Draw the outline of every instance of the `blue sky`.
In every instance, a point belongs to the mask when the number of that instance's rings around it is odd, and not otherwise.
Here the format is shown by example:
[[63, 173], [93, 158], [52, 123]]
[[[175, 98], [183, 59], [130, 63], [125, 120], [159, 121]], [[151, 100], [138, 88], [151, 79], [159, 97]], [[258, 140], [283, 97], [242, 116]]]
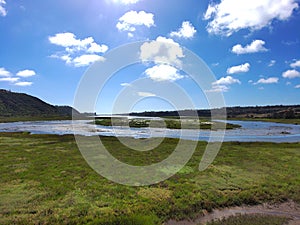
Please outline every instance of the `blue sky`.
[[[0, 88], [31, 94], [55, 105], [72, 105], [77, 86], [88, 67], [97, 60], [104, 60], [107, 53], [121, 45], [137, 41], [156, 40], [170, 42], [193, 51], [204, 61], [214, 74], [216, 79], [208, 90], [200, 90], [189, 80], [188, 75], [172, 66], [160, 64], [153, 65], [147, 64], [133, 65], [118, 72], [111, 78], [102, 91], [95, 110], [99, 113], [108, 113], [112, 110], [114, 99], [123, 88], [130, 88], [130, 83], [142, 78], [149, 79], [149, 84], [160, 85], [164, 82], [176, 83], [188, 92], [198, 108], [206, 108], [205, 92], [222, 92], [227, 106], [247, 105], [300, 104], [300, 2], [295, 0], [246, 0], [242, 1], [230, 0], [212, 1], [184, 0], [49, 0], [38, 1], [34, 0], [0, 0]], [[172, 104], [160, 99], [153, 92], [140, 90], [137, 94], [145, 99], [132, 108], [137, 111], [150, 110], [165, 110], [172, 109]]]

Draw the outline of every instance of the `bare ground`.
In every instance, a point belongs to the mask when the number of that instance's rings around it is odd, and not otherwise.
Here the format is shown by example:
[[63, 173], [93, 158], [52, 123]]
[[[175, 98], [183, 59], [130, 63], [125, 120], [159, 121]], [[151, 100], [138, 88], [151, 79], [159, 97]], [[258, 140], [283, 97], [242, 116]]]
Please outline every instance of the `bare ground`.
[[216, 209], [209, 213], [205, 211], [200, 213], [205, 215], [197, 217], [195, 220], [184, 220], [180, 221], [170, 220], [164, 224], [167, 225], [187, 225], [204, 224], [213, 220], [225, 218], [235, 215], [252, 214], [262, 214], [267, 215], [282, 216], [291, 218], [288, 225], [300, 225], [300, 205], [292, 201], [288, 201], [283, 203], [277, 204], [264, 204], [253, 206], [240, 206], [221, 209]]

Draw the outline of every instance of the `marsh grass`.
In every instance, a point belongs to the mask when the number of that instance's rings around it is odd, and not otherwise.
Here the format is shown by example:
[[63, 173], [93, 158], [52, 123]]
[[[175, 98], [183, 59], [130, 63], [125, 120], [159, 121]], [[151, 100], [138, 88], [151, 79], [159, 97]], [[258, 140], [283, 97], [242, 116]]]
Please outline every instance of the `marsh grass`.
[[[192, 158], [186, 166], [171, 178], [158, 184], [142, 187], [133, 187], [116, 184], [100, 176], [87, 165], [79, 151], [72, 135], [31, 135], [27, 133], [0, 133], [0, 172], [0, 224], [147, 224], [159, 224], [169, 219], [180, 219], [193, 218], [204, 210], [210, 211], [214, 208], [233, 206], [245, 204], [258, 204], [264, 202], [281, 202], [290, 199], [300, 203], [300, 192], [299, 188], [300, 180], [300, 143], [242, 143], [236, 142], [224, 143], [216, 159], [208, 169], [202, 172], [198, 172], [198, 165], [206, 146], [206, 142], [199, 142], [196, 150]], [[162, 160], [170, 154], [177, 143], [178, 139], [166, 139], [154, 151], [138, 152], [128, 149], [114, 137], [100, 137], [103, 143], [116, 158], [135, 165], [144, 165]]]
[[[138, 128], [149, 127], [157, 128], [180, 129], [216, 129], [214, 130], [220, 129], [224, 129], [224, 124], [223, 122], [210, 122], [206, 119], [206, 120], [201, 119], [201, 120], [193, 118], [184, 119], [172, 118], [163, 118], [163, 120], [152, 120], [142, 119], [136, 118], [138, 119], [116, 118], [103, 118], [101, 119], [96, 119], [95, 122], [96, 125], [109, 126], [126, 126]], [[225, 127], [227, 129], [234, 129], [242, 127], [240, 125], [227, 123]], [[212, 123], [215, 125], [213, 126], [212, 127]]]

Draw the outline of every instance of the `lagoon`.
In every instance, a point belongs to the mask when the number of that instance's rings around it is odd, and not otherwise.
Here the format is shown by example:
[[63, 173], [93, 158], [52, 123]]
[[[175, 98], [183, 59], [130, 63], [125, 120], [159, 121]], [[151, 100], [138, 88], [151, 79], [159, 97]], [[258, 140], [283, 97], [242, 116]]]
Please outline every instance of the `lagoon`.
[[[70, 134], [89, 136], [97, 135], [122, 137], [145, 138], [158, 137], [179, 138], [189, 140], [193, 140], [208, 141], [211, 133], [217, 136], [223, 133], [220, 131], [213, 131], [201, 129], [202, 130], [190, 129], [181, 129], [149, 128], [109, 127], [111, 126], [104, 126], [91, 124], [92, 120], [59, 120], [55, 121], [32, 121], [24, 122], [0, 123], [0, 132], [29, 132], [33, 134], [55, 134], [59, 135]], [[229, 130], [226, 130], [224, 138], [225, 142], [231, 141], [250, 142], [274, 142], [278, 143], [289, 142], [300, 142], [300, 125], [275, 123], [271, 122], [249, 121], [230, 121], [231, 124], [236, 124], [241, 125], [241, 128]]]

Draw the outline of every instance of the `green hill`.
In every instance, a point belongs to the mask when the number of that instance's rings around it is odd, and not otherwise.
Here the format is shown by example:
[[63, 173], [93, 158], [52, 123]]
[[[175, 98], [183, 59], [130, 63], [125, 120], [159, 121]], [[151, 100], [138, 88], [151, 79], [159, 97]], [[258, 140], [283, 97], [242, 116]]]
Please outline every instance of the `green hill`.
[[1, 89], [0, 90], [0, 118], [11, 118], [13, 117], [18, 118], [43, 117], [41, 118], [58, 117], [72, 117], [72, 109], [75, 113], [79, 113], [70, 106], [54, 106], [47, 103], [43, 101], [36, 97], [31, 96], [23, 93], [17, 93]]

